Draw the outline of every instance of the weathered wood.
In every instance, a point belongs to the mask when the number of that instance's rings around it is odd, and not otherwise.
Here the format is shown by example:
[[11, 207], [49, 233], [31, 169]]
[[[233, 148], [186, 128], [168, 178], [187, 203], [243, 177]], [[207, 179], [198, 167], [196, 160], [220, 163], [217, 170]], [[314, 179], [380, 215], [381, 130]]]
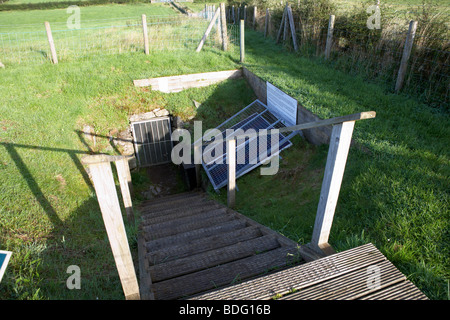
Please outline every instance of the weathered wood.
[[296, 34], [294, 21], [291, 7], [289, 5], [288, 7], [288, 16], [290, 27], [291, 33], [294, 49], [296, 51], [298, 51], [297, 39]]
[[265, 20], [264, 37], [265, 37], [269, 36], [270, 22], [270, 12], [268, 8], [266, 10]]
[[315, 247], [320, 250], [323, 245], [328, 245], [328, 240], [333, 220], [344, 172], [355, 122], [353, 121], [348, 121], [333, 126], [332, 132], [325, 170], [316, 217], [311, 243]]
[[425, 294], [422, 293], [413, 283], [408, 280], [401, 282], [394, 285], [372, 293], [368, 295], [361, 297], [360, 300], [428, 300]]
[[52, 60], [53, 64], [58, 64], [58, 60], [56, 51], [52, 35], [51, 28], [49, 22], [45, 21], [45, 26], [47, 37], [49, 43]]
[[235, 204], [236, 190], [236, 139], [231, 139], [227, 141], [227, 157], [228, 173], [227, 196], [227, 203], [229, 208], [234, 208]]
[[285, 10], [286, 13], [284, 22], [283, 31], [283, 41], [286, 41], [288, 39], [289, 33], [289, 28], [290, 24], [288, 14], [288, 3], [286, 3]]
[[223, 51], [227, 51], [228, 45], [227, 24], [226, 19], [226, 14], [225, 3], [221, 3], [220, 5], [221, 17], [220, 23], [221, 25], [221, 33], [222, 45], [222, 49]]
[[402, 89], [404, 80], [406, 73], [408, 61], [409, 60], [412, 48], [417, 27], [417, 21], [410, 21], [408, 33], [405, 41], [403, 53], [402, 58], [400, 65], [396, 82], [395, 91], [398, 92]]
[[125, 209], [129, 223], [134, 226], [135, 219], [134, 214], [130, 191], [129, 188], [130, 177], [130, 173], [128, 161], [125, 157], [124, 159], [116, 160], [115, 162], [119, 183]]
[[81, 158], [81, 162], [85, 165], [95, 164], [100, 163], [109, 162], [113, 162], [124, 159], [129, 159], [133, 156], [118, 156], [102, 154], [97, 154], [95, 155], [90, 155], [84, 156]]
[[205, 300], [211, 299], [248, 300], [265, 300], [270, 299], [276, 296], [284, 295], [294, 290], [301, 290], [315, 284], [323, 282], [336, 277], [371, 265], [387, 259], [371, 244], [367, 244], [359, 247], [344, 251], [338, 254], [323, 258], [306, 264], [302, 264], [271, 274], [241, 283], [231, 287], [220, 289], [194, 297], [192, 299]]
[[276, 43], [280, 43], [278, 42], [280, 41], [283, 28], [284, 27], [285, 29], [286, 23], [286, 7], [284, 11], [283, 10], [282, 18], [279, 29], [277, 34]]
[[233, 24], [236, 24], [235, 9], [234, 4], [232, 7], [232, 16]]
[[148, 259], [146, 257], [146, 251], [144, 238], [141, 232], [138, 237], [138, 248], [139, 270], [139, 276], [140, 280], [139, 282], [140, 296], [141, 300], [154, 300], [154, 295], [152, 291], [152, 284], [151, 277], [149, 271]]
[[157, 282], [195, 272], [245, 258], [256, 254], [259, 252], [269, 251], [279, 247], [279, 245], [275, 238], [270, 236], [264, 236], [252, 239], [209, 251], [200, 253], [187, 257], [181, 258], [156, 265], [150, 267], [150, 272], [153, 282]]
[[206, 39], [211, 31], [220, 13], [220, 8], [218, 8], [215, 12], [215, 13], [206, 30], [196, 50], [196, 52], [200, 52], [206, 40]]
[[253, 9], [253, 19], [252, 26], [253, 24], [253, 29], [256, 30], [257, 24], [257, 6], [254, 6]]
[[335, 19], [335, 15], [330, 15], [328, 27], [326, 44], [325, 53], [325, 58], [328, 59], [329, 59], [331, 51], [334, 28]]
[[247, 25], [247, 7], [245, 4], [244, 9], [244, 14], [243, 12], [244, 16], [243, 18], [244, 22], [244, 25]]
[[242, 77], [242, 70], [229, 70], [225, 71], [203, 73], [184, 75], [162, 77], [147, 79], [134, 80], [133, 82], [136, 87], [142, 87], [151, 86], [152, 90], [157, 90], [166, 93], [172, 93], [179, 92], [185, 89], [208, 86], [227, 79], [234, 79]]
[[100, 208], [110, 244], [125, 296], [126, 300], [140, 299], [139, 287], [127, 238], [116, 190], [110, 162], [98, 163], [90, 164], [89, 167]]
[[259, 275], [273, 268], [277, 268], [285, 266], [294, 261], [298, 249], [294, 248], [281, 247], [273, 250], [211, 268], [179, 277], [159, 282], [153, 284], [156, 299], [174, 299], [196, 294], [200, 292], [220, 286], [230, 284], [235, 281]]
[[256, 238], [262, 235], [258, 228], [252, 226], [229, 231], [225, 233], [214, 233], [213, 235], [187, 241], [184, 241], [174, 245], [154, 251], [149, 252], [146, 257], [150, 263], [154, 265], [167, 262], [176, 259], [192, 256], [196, 254], [221, 248], [241, 242]]
[[240, 63], [243, 63], [245, 59], [245, 31], [244, 20], [240, 20]]
[[149, 53], [149, 43], [147, 26], [146, 15], [144, 14], [142, 14], [142, 23], [143, 31], [144, 47], [144, 51], [147, 56]]

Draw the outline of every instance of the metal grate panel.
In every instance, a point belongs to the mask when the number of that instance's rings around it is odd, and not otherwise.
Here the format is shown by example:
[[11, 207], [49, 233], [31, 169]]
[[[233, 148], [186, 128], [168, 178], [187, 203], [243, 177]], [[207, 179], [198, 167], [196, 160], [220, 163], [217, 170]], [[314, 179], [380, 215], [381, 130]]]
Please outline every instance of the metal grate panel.
[[171, 162], [171, 152], [173, 147], [173, 143], [171, 137], [171, 126], [169, 117], [160, 117], [147, 120], [132, 123], [132, 128], [134, 140], [135, 151], [138, 163], [140, 167], [150, 166], [154, 165], [167, 163]]

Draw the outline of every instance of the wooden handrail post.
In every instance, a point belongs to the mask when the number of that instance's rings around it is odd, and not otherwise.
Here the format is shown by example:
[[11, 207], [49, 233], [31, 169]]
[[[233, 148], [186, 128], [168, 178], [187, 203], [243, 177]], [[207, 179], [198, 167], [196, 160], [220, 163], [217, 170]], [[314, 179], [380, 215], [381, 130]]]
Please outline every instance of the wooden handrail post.
[[134, 225], [135, 220], [133, 208], [132, 203], [130, 190], [129, 186], [131, 182], [131, 178], [130, 173], [128, 160], [124, 157], [123, 159], [117, 160], [115, 162], [118, 177], [124, 205], [128, 220], [131, 225]]
[[405, 42], [402, 58], [397, 77], [395, 89], [396, 92], [399, 92], [403, 86], [403, 84], [407, 68], [408, 60], [409, 60], [417, 27], [417, 21], [410, 21], [408, 33]]
[[356, 121], [349, 121], [333, 125], [326, 165], [322, 185], [311, 243], [313, 248], [319, 251], [320, 250], [326, 253], [329, 248], [328, 241], [337, 202], [342, 181], [348, 154], [355, 122]]
[[144, 14], [142, 14], [142, 24], [143, 30], [144, 46], [144, 50], [146, 55], [150, 54], [149, 53], [149, 43], [147, 27], [146, 15]]
[[58, 64], [58, 61], [55, 47], [52, 35], [51, 28], [49, 22], [45, 21], [45, 27], [49, 44], [50, 48], [51, 55], [53, 64]]
[[253, 9], [253, 21], [252, 26], [253, 24], [253, 29], [256, 30], [257, 14], [257, 6], [254, 6]]
[[98, 162], [88, 164], [99, 204], [110, 244], [125, 296], [126, 300], [140, 300], [139, 287], [127, 238], [113, 176], [110, 162]]
[[232, 139], [227, 140], [227, 155], [228, 175], [227, 198], [227, 204], [229, 208], [234, 208], [235, 206], [236, 181], [236, 141], [233, 137]]
[[332, 42], [334, 27], [335, 20], [335, 16], [334, 15], [330, 15], [328, 27], [327, 38], [326, 42], [325, 55], [325, 59], [329, 59], [331, 51]]

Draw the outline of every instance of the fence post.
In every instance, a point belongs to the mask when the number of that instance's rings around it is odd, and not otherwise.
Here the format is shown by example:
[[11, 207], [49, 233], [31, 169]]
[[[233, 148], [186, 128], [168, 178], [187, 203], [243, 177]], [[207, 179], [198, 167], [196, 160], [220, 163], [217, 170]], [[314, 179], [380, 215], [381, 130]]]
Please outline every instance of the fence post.
[[257, 8], [255, 5], [253, 8], [253, 29], [256, 30], [256, 26], [257, 12]]
[[288, 15], [291, 32], [292, 39], [295, 52], [296, 51], [298, 51], [298, 47], [297, 43], [295, 27], [294, 22], [292, 10], [290, 6], [288, 6]]
[[220, 23], [221, 25], [221, 29], [222, 47], [223, 51], [227, 51], [227, 42], [228, 38], [227, 31], [227, 27], [225, 3], [221, 3], [220, 6], [221, 15], [221, 19]]
[[120, 206], [116, 190], [110, 162], [93, 163], [88, 165], [91, 173], [94, 186], [104, 222], [110, 244], [123, 289], [126, 300], [136, 300], [140, 299], [139, 288], [131, 254], [122, 217]]
[[[228, 175], [227, 198], [227, 204], [229, 208], [234, 208], [235, 204], [236, 178], [236, 141], [233, 136], [233, 138], [227, 140], [227, 151], [228, 171]], [[241, 24], [242, 26], [242, 21]]]
[[245, 31], [244, 20], [240, 20], [240, 62], [243, 63], [245, 58]]
[[150, 54], [149, 53], [149, 43], [147, 27], [146, 15], [144, 14], [142, 14], [142, 25], [143, 29], [144, 45], [144, 50], [146, 55]]
[[115, 162], [119, 183], [124, 205], [128, 220], [131, 225], [134, 225], [135, 220], [134, 215], [132, 204], [131, 195], [129, 186], [131, 182], [130, 170], [128, 160], [127, 158], [122, 158], [124, 159], [116, 160]]
[[235, 8], [233, 4], [231, 11], [232, 9], [232, 20], [233, 24], [236, 24], [235, 13]]
[[348, 121], [333, 125], [329, 148], [318, 206], [316, 216], [311, 243], [313, 248], [325, 251], [329, 248], [328, 241], [337, 202], [341, 185], [346, 163], [349, 150], [355, 121]]
[[58, 64], [58, 61], [55, 47], [49, 22], [45, 21], [45, 27], [49, 44], [52, 58], [52, 62], [55, 64]]
[[212, 29], [218, 17], [220, 12], [220, 8], [218, 8], [215, 13], [208, 26], [198, 46], [196, 50], [196, 52], [200, 52], [203, 46], [205, 41]]
[[334, 29], [335, 15], [330, 15], [328, 27], [327, 38], [326, 43], [325, 54], [325, 58], [328, 59], [329, 59], [331, 51], [332, 42], [333, 34]]
[[409, 59], [412, 48], [415, 35], [417, 27], [417, 21], [410, 21], [408, 33], [405, 42], [402, 58], [400, 66], [398, 73], [395, 89], [396, 92], [399, 92], [403, 86], [403, 84], [407, 68], [407, 64]]
[[245, 5], [244, 8], [244, 24], [247, 25], [247, 5]]
[[268, 7], [266, 10], [265, 22], [264, 37], [267, 37], [269, 33], [270, 16], [270, 13]]

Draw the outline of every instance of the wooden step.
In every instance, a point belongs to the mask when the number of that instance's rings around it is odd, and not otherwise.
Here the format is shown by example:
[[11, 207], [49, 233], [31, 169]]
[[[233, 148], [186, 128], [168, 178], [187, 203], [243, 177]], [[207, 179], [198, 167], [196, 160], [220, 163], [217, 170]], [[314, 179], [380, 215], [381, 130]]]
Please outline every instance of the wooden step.
[[178, 199], [191, 197], [202, 196], [204, 195], [204, 193], [196, 191], [192, 191], [190, 192], [184, 192], [168, 195], [163, 196], [165, 197], [155, 198], [151, 199], [142, 201], [141, 204], [144, 206], [148, 205], [155, 204], [165, 203], [169, 201], [173, 201]]
[[186, 238], [175, 244], [156, 251], [150, 251], [146, 256], [150, 264], [153, 265], [191, 256], [200, 253], [221, 248], [240, 242], [256, 238], [262, 236], [262, 234], [258, 228], [254, 227], [245, 227], [247, 228], [242, 228], [228, 232], [218, 233], [215, 232], [213, 235], [192, 240], [186, 240]]
[[[143, 231], [147, 234], [147, 238], [154, 239], [175, 235], [176, 234], [188, 232], [197, 229], [208, 227], [215, 224], [218, 224], [236, 219], [234, 215], [227, 212], [226, 208], [222, 208], [205, 213], [203, 213], [185, 218], [178, 219], [167, 223], [162, 223], [157, 225], [147, 226], [143, 226]], [[160, 228], [162, 224], [164, 228]], [[175, 223], [178, 221], [180, 223]]]
[[241, 281], [267, 272], [275, 268], [280, 268], [292, 263], [296, 263], [298, 258], [298, 249], [295, 247], [281, 247], [270, 251], [245, 258], [193, 273], [159, 282], [153, 283], [153, 287], [156, 299], [164, 300], [182, 298], [211, 289]]
[[190, 206], [184, 206], [183, 208], [169, 209], [158, 211], [153, 214], [148, 214], [142, 217], [142, 224], [147, 225], [160, 223], [172, 220], [203, 212], [210, 211], [221, 208], [223, 207], [213, 201], [208, 201], [206, 202], [195, 203]]
[[[145, 243], [145, 247], [148, 253], [157, 250], [161, 248], [170, 247], [176, 245], [180, 243], [186, 243], [190, 241], [194, 241], [202, 238], [220, 234], [247, 227], [247, 222], [240, 220], [231, 220], [218, 224], [209, 226], [204, 228], [192, 230], [183, 233], [179, 233], [171, 236], [168, 236], [153, 240], [144, 237]], [[148, 236], [145, 232], [143, 236]]]
[[388, 287], [386, 287], [380, 290], [367, 295], [360, 298], [360, 300], [428, 300], [425, 294], [422, 293], [413, 283], [408, 280], [404, 281]]
[[200, 193], [189, 193], [187, 194], [183, 193], [176, 197], [167, 199], [164, 197], [157, 200], [151, 200], [141, 203], [139, 207], [139, 211], [143, 213], [155, 211], [167, 208], [168, 206], [172, 207], [176, 207], [182, 205], [186, 203], [190, 203], [207, 199], [204, 194]]
[[263, 236], [258, 238], [236, 243], [225, 247], [201, 253], [160, 264], [150, 267], [150, 272], [153, 283], [164, 280], [195, 272], [233, 261], [241, 259], [263, 252], [275, 249], [280, 246], [276, 239], [270, 236]]

